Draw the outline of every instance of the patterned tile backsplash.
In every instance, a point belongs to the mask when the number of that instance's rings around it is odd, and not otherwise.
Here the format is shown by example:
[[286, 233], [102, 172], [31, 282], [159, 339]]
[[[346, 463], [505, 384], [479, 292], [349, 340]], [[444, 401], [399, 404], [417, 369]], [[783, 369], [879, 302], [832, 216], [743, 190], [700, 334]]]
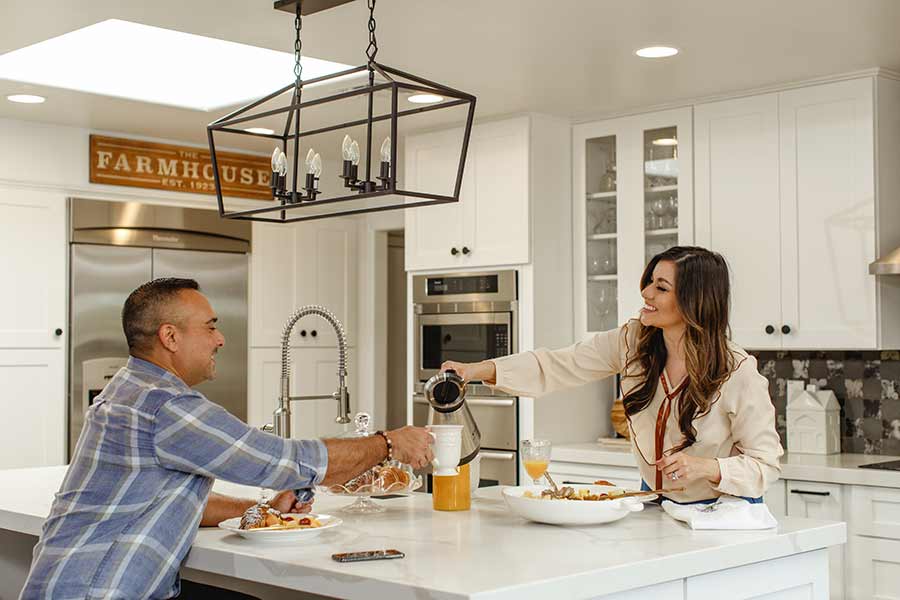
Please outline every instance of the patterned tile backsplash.
[[900, 455], [900, 351], [750, 351], [758, 360], [758, 369], [769, 381], [770, 394], [776, 409], [778, 431], [784, 444], [786, 440], [786, 384], [789, 379], [796, 379], [834, 391], [841, 406], [842, 426], [842, 452], [887, 455]]

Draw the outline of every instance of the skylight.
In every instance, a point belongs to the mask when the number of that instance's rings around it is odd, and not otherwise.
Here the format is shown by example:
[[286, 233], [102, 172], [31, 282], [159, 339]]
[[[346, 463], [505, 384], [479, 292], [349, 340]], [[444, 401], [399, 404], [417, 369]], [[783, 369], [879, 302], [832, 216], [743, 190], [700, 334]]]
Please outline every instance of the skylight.
[[[290, 83], [293, 79], [294, 54], [114, 19], [110, 19], [45, 41], [0, 55], [0, 78], [28, 83], [165, 105], [208, 111], [254, 100]], [[307, 80], [351, 68], [344, 64], [303, 56], [303, 78]]]

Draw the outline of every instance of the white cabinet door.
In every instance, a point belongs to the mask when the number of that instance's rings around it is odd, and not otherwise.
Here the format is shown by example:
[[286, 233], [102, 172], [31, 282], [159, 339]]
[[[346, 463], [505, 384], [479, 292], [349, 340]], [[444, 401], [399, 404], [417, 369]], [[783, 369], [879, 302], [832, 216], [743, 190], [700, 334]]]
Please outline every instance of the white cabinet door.
[[[67, 279], [66, 274], [67, 246], [65, 198], [57, 194], [39, 191], [0, 188], [0, 272], [8, 285], [0, 297], [0, 348], [63, 348], [66, 320]], [[62, 370], [59, 374], [60, 383], [65, 376]]]
[[[422, 207], [405, 210], [405, 264], [407, 270], [430, 269], [459, 266], [463, 256], [461, 251], [465, 238], [463, 221], [465, 197], [469, 195], [461, 193], [459, 202]], [[463, 129], [456, 129], [411, 137], [406, 140], [404, 187], [414, 191], [446, 195], [452, 195], [455, 186]], [[472, 142], [470, 139], [469, 154], [463, 180], [463, 189], [471, 188], [471, 176], [468, 169], [471, 164]], [[456, 254], [451, 253], [452, 249], [456, 249]], [[418, 201], [416, 197], [408, 201]]]
[[[458, 203], [415, 208], [406, 211], [406, 270], [451, 268], [469, 268], [507, 264], [523, 264], [529, 261], [530, 233], [529, 190], [529, 118], [517, 118], [474, 126], [471, 135], [466, 164]], [[406, 143], [406, 186], [412, 190], [451, 195], [454, 187], [463, 130], [457, 129], [410, 137]]]
[[900, 600], [900, 540], [881, 539], [858, 536], [851, 536], [849, 540], [850, 570], [848, 574], [848, 599], [853, 600]]
[[[248, 422], [256, 427], [272, 422], [273, 413], [277, 406], [280, 389], [281, 367], [281, 351], [277, 348], [250, 348], [250, 367], [248, 409]], [[291, 395], [331, 394], [336, 391], [338, 386], [337, 370], [338, 356], [335, 348], [291, 348]], [[299, 439], [331, 437], [345, 431], [345, 426], [334, 422], [338, 409], [338, 401], [325, 399], [292, 403], [292, 437]], [[358, 403], [356, 399], [356, 353], [352, 349], [348, 354], [348, 376], [347, 385], [351, 395], [351, 413], [355, 413]]]
[[853, 513], [849, 520], [849, 533], [853, 534], [892, 538], [900, 541], [900, 489], [880, 487], [854, 485], [848, 486], [849, 494], [848, 506], [853, 506]]
[[826, 566], [826, 553], [823, 549], [793, 555], [778, 559], [755, 563], [687, 578], [685, 588], [687, 600], [720, 600], [724, 598], [731, 600], [825, 600], [829, 584]]
[[[742, 346], [758, 349], [781, 348], [781, 296], [780, 267], [781, 261], [780, 232], [778, 93], [697, 105], [694, 112], [695, 206], [697, 243], [721, 253], [727, 261], [731, 270], [732, 304], [731, 324], [734, 340]], [[773, 334], [766, 333], [769, 325]]]
[[530, 220], [529, 213], [529, 130], [527, 117], [482, 125], [473, 133], [466, 175], [471, 185], [463, 188], [466, 201], [463, 205], [464, 225], [463, 263], [466, 267], [487, 266], [505, 264], [523, 264], [529, 261]]
[[[310, 304], [320, 304], [335, 314], [344, 326], [349, 344], [355, 344], [357, 249], [358, 224], [352, 217], [291, 225], [254, 223], [250, 277], [251, 347], [279, 347], [285, 322], [297, 308]], [[292, 333], [291, 344], [312, 347], [336, 346], [336, 337], [332, 327], [319, 316], [308, 316], [297, 322]]]
[[876, 280], [868, 272], [868, 264], [875, 259], [875, 226], [873, 80], [866, 78], [780, 92], [779, 100], [781, 152], [782, 321], [791, 330], [782, 339], [783, 348], [873, 348], [877, 346], [876, 327]]
[[[843, 486], [836, 484], [786, 480], [787, 493], [787, 512], [788, 516], [838, 521], [844, 521], [844, 509]], [[837, 600], [844, 598], [844, 545], [829, 548], [830, 599]]]
[[0, 387], [3, 391], [4, 416], [0, 428], [0, 469], [48, 466], [65, 464], [66, 440], [66, 401], [64, 368], [65, 358], [63, 349], [0, 349]]

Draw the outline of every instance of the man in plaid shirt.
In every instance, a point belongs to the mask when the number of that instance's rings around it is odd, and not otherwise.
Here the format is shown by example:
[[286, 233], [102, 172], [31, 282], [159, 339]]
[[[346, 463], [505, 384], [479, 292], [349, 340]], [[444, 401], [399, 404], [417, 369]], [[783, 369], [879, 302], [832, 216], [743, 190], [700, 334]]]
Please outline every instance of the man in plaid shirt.
[[[122, 318], [131, 356], [127, 365], [113, 377], [88, 412], [72, 460], [43, 529], [21, 599], [68, 598], [174, 598], [180, 594], [179, 569], [196, 536], [198, 525], [212, 525], [243, 513], [254, 502], [209, 493], [215, 477], [243, 484], [288, 490], [346, 482], [387, 457], [387, 440], [380, 435], [350, 440], [287, 440], [250, 427], [191, 387], [215, 376], [215, 354], [224, 344], [215, 313], [195, 281], [188, 279], [158, 279], [138, 287], [125, 302]], [[422, 428], [406, 427], [388, 432], [396, 459], [419, 468], [431, 460], [430, 435]], [[289, 490], [275, 497], [274, 506], [283, 510], [306, 510]]]

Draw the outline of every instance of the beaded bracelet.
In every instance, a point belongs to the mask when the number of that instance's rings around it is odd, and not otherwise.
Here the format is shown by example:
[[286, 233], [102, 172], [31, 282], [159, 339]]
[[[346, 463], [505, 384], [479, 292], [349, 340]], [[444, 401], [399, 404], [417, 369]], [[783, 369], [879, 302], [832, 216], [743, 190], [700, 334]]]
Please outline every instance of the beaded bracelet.
[[393, 460], [393, 446], [392, 442], [387, 434], [383, 430], [379, 430], [374, 433], [383, 437], [385, 441], [387, 449], [387, 455], [384, 462], [387, 462]]

